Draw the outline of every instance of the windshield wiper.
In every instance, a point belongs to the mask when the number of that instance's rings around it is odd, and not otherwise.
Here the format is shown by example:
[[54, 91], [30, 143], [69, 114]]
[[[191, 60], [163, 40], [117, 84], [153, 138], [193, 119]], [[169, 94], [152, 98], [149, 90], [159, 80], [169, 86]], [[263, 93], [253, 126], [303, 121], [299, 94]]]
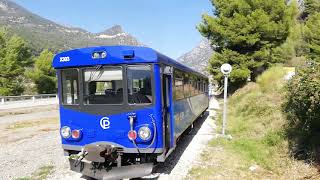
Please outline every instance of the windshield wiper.
[[[88, 83], [93, 82], [91, 81], [95, 81], [92, 79], [96, 74], [102, 67], [102, 65], [97, 65], [93, 71], [91, 71], [90, 76], [88, 80]], [[94, 80], [96, 80], [100, 78], [98, 77]]]

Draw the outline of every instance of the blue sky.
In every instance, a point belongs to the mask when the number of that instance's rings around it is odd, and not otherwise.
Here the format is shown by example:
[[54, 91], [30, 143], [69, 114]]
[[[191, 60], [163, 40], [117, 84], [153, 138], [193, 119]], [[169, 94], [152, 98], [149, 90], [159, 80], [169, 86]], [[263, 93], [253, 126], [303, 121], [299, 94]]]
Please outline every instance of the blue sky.
[[201, 40], [201, 34], [197, 31], [196, 26], [201, 20], [201, 15], [206, 12], [211, 13], [213, 9], [209, 0], [119, 0], [31, 0], [14, 0], [15, 2], [36, 14], [61, 24], [79, 27], [91, 32], [100, 32], [116, 24], [121, 25], [125, 31], [131, 34], [143, 43], [171, 57], [176, 58], [195, 47]]

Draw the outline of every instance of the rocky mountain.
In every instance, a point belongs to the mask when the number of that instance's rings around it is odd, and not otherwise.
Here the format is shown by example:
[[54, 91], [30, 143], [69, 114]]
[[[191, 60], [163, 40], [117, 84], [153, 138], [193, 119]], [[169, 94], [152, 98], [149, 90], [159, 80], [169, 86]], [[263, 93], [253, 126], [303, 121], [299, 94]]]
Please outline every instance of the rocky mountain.
[[[80, 28], [77, 28], [61, 25], [30, 12], [19, 5], [9, 0], [0, 0], [0, 27], [5, 27], [9, 29], [8, 32], [17, 34], [25, 39], [34, 51], [36, 55], [44, 49], [49, 49], [56, 52], [59, 51], [75, 48], [91, 46], [108, 45], [131, 45], [144, 46], [136, 38], [124, 31], [120, 25], [116, 25], [99, 33], [91, 33]], [[203, 40], [200, 44], [189, 52], [188, 52], [177, 59], [190, 67], [202, 72], [206, 69], [208, 61], [213, 51], [211, 49], [208, 40]]]
[[197, 46], [190, 51], [184, 54], [178, 58], [178, 62], [179, 61], [188, 66], [191, 67], [196, 70], [203, 73], [208, 74], [206, 70], [208, 63], [209, 60], [213, 53], [213, 50], [211, 49], [209, 41], [207, 39], [203, 39], [198, 46]]
[[64, 50], [74, 48], [90, 46], [109, 45], [143, 45], [138, 40], [129, 34], [123, 31], [121, 26], [116, 25], [100, 33], [91, 33], [79, 28], [67, 27], [56, 23], [32, 13], [12, 1], [6, 0], [0, 0], [0, 27], [5, 27], [9, 29], [9, 31], [17, 34], [25, 39], [35, 51], [37, 53], [38, 53], [45, 48], [55, 51]]

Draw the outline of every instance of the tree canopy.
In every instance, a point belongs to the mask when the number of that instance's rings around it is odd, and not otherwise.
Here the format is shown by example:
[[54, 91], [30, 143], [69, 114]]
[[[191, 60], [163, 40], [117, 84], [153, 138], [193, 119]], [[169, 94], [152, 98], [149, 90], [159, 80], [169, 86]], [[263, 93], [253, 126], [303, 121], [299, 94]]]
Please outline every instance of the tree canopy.
[[52, 61], [54, 54], [50, 51], [46, 49], [44, 50], [43, 50], [39, 56], [34, 58], [34, 69], [30, 72], [28, 73], [30, 78], [32, 79], [35, 85], [37, 92], [41, 94], [54, 93], [57, 91], [56, 82], [56, 72], [52, 66]]
[[22, 83], [24, 71], [26, 66], [28, 66], [32, 63], [30, 50], [23, 39], [15, 35], [9, 37], [4, 30], [0, 30], [0, 95], [20, 95], [23, 91], [23, 83]]
[[280, 58], [275, 58], [273, 54], [276, 48], [282, 45], [286, 40], [290, 33], [290, 29], [293, 25], [298, 10], [294, 4], [288, 5], [285, 0], [263, 1], [265, 0], [211, 0], [214, 7], [214, 16], [204, 14], [202, 22], [197, 27], [201, 34], [210, 40], [212, 47], [216, 51], [210, 61], [209, 66], [209, 71], [213, 74], [213, 78], [217, 81], [219, 85], [222, 85], [222, 76], [218, 68], [224, 63], [229, 63], [234, 67], [230, 77], [231, 85], [236, 88], [244, 84], [248, 78], [254, 80], [259, 73], [270, 65], [278, 62]]
[[[310, 51], [308, 54], [308, 59], [312, 61], [316, 61], [320, 63], [320, 12], [318, 12], [309, 16], [305, 26], [305, 40]], [[320, 6], [320, 1], [319, 4]]]
[[320, 12], [320, 0], [304, 0], [304, 11], [303, 15], [304, 17], [308, 17], [310, 15], [314, 14], [318, 12]]

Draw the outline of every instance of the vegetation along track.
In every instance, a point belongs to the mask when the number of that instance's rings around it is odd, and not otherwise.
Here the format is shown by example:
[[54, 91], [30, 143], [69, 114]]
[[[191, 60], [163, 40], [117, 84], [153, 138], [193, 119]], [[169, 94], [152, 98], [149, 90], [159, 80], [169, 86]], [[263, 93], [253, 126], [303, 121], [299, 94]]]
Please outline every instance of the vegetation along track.
[[[287, 122], [281, 109], [281, 105], [284, 100], [283, 88], [285, 84], [284, 77], [286, 73], [286, 68], [280, 67], [273, 67], [262, 74], [257, 80], [257, 82], [251, 82], [234, 93], [229, 99], [228, 120], [227, 133], [234, 137], [230, 140], [222, 138], [212, 139], [202, 156], [201, 160], [197, 164], [189, 173], [190, 179], [320, 179], [318, 169], [311, 163], [307, 163], [293, 158], [290, 153], [290, 137], [287, 136]], [[220, 125], [221, 123], [221, 118], [217, 118]], [[217, 130], [220, 131], [218, 126]]]

